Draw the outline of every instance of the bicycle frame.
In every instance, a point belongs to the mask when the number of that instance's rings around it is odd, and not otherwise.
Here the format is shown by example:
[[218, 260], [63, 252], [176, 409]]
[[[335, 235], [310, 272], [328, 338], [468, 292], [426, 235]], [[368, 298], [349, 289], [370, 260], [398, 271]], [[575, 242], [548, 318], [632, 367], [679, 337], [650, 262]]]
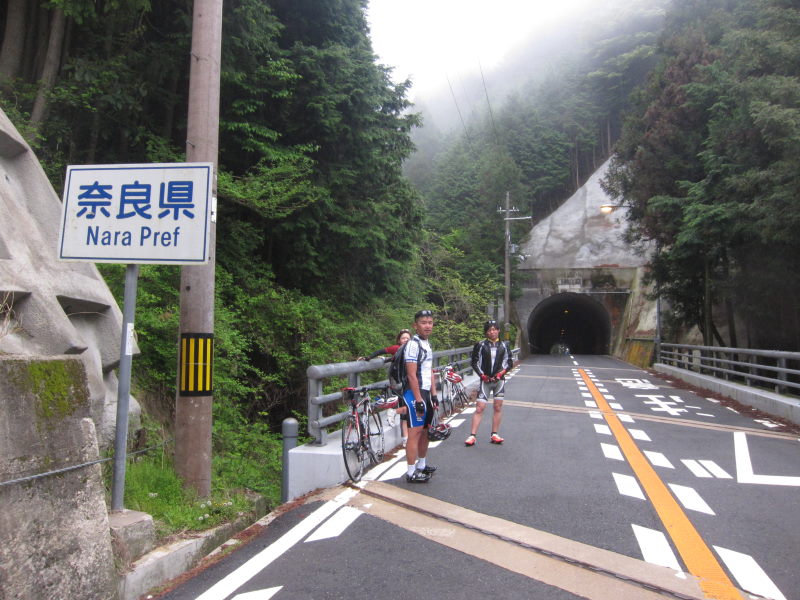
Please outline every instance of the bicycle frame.
[[345, 465], [348, 475], [354, 482], [359, 481], [367, 463], [377, 463], [383, 459], [384, 451], [383, 429], [380, 417], [375, 409], [367, 387], [360, 388], [342, 388], [342, 397], [347, 399], [350, 405], [350, 412], [344, 423], [342, 431], [342, 448]]

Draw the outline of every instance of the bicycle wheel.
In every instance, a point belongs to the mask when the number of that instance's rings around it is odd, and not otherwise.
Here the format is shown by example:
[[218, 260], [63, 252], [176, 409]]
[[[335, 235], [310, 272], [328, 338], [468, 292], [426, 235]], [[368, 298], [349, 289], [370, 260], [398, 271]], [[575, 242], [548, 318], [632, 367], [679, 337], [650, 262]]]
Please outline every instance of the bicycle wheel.
[[460, 409], [463, 409], [469, 406], [469, 401], [465, 391], [462, 387], [458, 387], [455, 392], [455, 400], [454, 404]]
[[358, 425], [354, 416], [350, 414], [344, 422], [342, 430], [342, 448], [345, 466], [348, 475], [353, 482], [358, 482], [362, 477], [364, 466], [364, 450], [361, 444]]
[[384, 440], [384, 434], [380, 414], [369, 407], [366, 421], [367, 427], [367, 435], [369, 446], [369, 450], [372, 461], [376, 463], [382, 461], [385, 453]]
[[451, 416], [453, 411], [452, 396], [451, 387], [448, 382], [444, 381], [443, 380], [441, 397], [439, 399], [440, 406], [439, 411], [441, 419], [445, 419]]

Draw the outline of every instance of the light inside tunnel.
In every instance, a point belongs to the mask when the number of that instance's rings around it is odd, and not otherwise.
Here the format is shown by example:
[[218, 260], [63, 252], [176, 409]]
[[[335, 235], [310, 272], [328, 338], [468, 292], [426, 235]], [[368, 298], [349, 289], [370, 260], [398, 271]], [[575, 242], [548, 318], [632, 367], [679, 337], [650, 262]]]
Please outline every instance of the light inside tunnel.
[[572, 293], [562, 293], [547, 298], [538, 304], [529, 319], [528, 332], [531, 353], [541, 354], [560, 353], [566, 351], [575, 354], [609, 354], [611, 327], [609, 314], [602, 305], [587, 295]]

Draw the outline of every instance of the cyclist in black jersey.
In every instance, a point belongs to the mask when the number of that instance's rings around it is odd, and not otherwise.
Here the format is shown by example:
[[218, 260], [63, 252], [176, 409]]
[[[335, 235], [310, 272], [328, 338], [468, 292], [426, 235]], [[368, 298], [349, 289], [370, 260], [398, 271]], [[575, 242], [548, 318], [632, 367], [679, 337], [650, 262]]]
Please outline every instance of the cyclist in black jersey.
[[496, 321], [490, 320], [484, 324], [484, 332], [487, 338], [475, 344], [473, 348], [471, 361], [473, 370], [479, 377], [480, 381], [475, 412], [472, 419], [471, 432], [464, 444], [469, 447], [476, 444], [476, 436], [489, 396], [493, 396], [493, 407], [492, 430], [489, 442], [496, 444], [502, 444], [504, 440], [498, 433], [499, 428], [502, 418], [502, 408], [504, 395], [505, 375], [514, 366], [510, 348], [507, 342], [500, 342], [499, 337], [499, 328]]

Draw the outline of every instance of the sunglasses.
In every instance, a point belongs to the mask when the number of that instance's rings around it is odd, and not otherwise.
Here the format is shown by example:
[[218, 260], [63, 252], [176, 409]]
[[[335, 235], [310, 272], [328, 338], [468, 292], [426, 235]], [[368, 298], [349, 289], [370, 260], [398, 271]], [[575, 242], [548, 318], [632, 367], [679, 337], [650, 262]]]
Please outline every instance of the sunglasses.
[[430, 310], [419, 310], [415, 315], [415, 320], [416, 320], [422, 317], [432, 317], [434, 313]]

